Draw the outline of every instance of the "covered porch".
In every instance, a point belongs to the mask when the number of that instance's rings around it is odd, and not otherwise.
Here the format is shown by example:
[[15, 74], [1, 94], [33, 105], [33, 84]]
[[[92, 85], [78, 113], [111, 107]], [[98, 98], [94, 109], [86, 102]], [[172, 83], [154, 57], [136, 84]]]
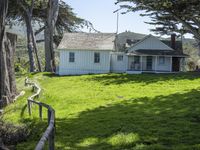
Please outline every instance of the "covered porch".
[[150, 56], [140, 55], [128, 55], [128, 60], [127, 73], [132, 74], [139, 74], [144, 72], [151, 73], [172, 73], [182, 71], [184, 71], [184, 67], [185, 59], [184, 57], [172, 56], [154, 55]]

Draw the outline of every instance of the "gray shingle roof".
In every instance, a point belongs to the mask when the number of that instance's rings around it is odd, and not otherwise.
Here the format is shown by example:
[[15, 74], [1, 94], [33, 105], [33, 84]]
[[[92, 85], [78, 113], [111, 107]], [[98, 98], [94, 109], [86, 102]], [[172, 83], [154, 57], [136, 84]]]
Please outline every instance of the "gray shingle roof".
[[62, 49], [79, 50], [114, 50], [114, 44], [115, 36], [117, 36], [113, 33], [66, 33], [63, 38], [59, 46], [58, 45], [58, 49]]

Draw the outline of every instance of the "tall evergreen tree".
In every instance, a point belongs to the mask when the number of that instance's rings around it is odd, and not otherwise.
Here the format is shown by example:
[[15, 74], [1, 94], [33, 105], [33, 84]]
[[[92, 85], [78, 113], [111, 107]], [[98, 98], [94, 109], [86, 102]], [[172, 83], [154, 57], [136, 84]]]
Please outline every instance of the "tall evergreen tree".
[[152, 24], [155, 28], [152, 30], [158, 33], [165, 34], [171, 33], [169, 32], [171, 31], [181, 33], [181, 34], [188, 33], [192, 34], [196, 40], [200, 43], [200, 1], [198, 0], [193, 0], [189, 1], [185, 0], [117, 0], [116, 4], [120, 4], [121, 8], [125, 8], [127, 11], [124, 13], [130, 12], [141, 11], [141, 16], [148, 16], [151, 18], [151, 22], [146, 22]]

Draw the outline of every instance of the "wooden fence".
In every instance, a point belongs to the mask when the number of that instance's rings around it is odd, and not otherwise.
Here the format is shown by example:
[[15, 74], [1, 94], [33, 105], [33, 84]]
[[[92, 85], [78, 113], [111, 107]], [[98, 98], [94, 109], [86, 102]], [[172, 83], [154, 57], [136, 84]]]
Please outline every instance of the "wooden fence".
[[35, 83], [28, 80], [30, 79], [26, 78], [25, 81], [25, 86], [32, 86], [34, 94], [27, 99], [28, 107], [28, 111], [30, 116], [32, 113], [32, 104], [35, 104], [39, 106], [39, 116], [42, 121], [43, 114], [42, 116], [42, 114], [43, 108], [47, 109], [48, 114], [47, 119], [48, 117], [48, 126], [46, 130], [43, 134], [43, 135], [35, 148], [35, 150], [42, 150], [44, 147], [47, 140], [48, 140], [48, 144], [49, 150], [54, 150], [55, 148], [55, 144], [54, 140], [55, 134], [55, 111], [51, 106], [41, 102], [34, 100], [37, 98], [39, 98], [41, 90], [41, 88]]

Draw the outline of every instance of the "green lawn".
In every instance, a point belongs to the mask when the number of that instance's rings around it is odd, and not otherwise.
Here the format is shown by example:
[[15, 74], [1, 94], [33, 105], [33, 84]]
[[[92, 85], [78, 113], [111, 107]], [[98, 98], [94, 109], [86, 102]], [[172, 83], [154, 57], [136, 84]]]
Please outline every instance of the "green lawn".
[[[95, 150], [115, 149], [150, 150], [200, 150], [200, 74], [196, 73], [160, 75], [156, 74], [131, 75], [121, 74], [95, 75], [72, 76], [58, 77], [47, 73], [33, 75], [32, 78], [39, 83], [42, 88], [42, 94], [40, 101], [50, 104], [56, 111], [56, 149], [65, 150], [63, 149], [84, 150], [90, 149]], [[28, 124], [34, 131], [27, 141], [18, 145], [18, 149], [32, 149], [40, 138], [42, 131], [45, 131], [46, 119], [40, 123], [38, 116], [38, 107], [33, 110], [34, 115], [30, 118], [27, 113], [26, 98], [30, 94], [30, 90], [26, 89], [27, 93], [24, 97], [20, 99], [14, 104], [6, 108], [5, 120], [14, 122], [20, 124]]]

